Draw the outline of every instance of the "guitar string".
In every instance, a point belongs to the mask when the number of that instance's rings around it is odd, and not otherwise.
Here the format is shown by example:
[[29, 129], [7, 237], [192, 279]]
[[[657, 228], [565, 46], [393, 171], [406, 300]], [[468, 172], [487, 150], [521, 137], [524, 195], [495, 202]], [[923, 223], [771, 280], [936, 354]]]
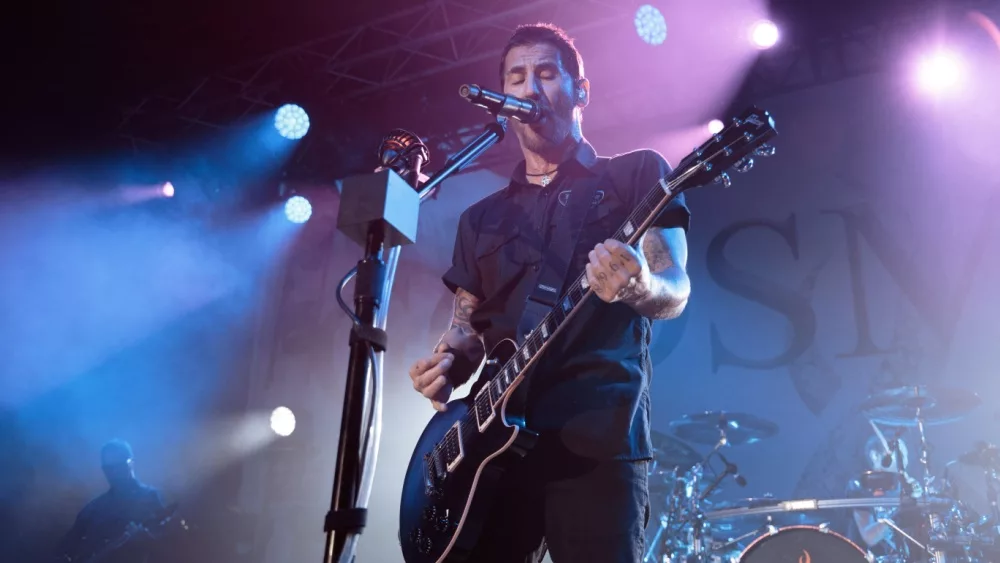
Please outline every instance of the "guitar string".
[[[495, 381], [514, 366], [514, 361], [530, 342], [538, 348], [545, 344], [545, 340], [552, 340], [563, 327], [565, 320], [593, 291], [588, 287], [561, 321], [555, 323], [556, 328], [541, 342], [537, 342], [537, 327], [530, 334], [523, 344], [517, 348], [512, 356], [497, 373], [484, 385], [480, 394], [473, 398], [473, 406], [459, 422], [461, 440], [470, 437], [474, 428], [478, 434], [478, 418], [475, 414], [476, 406], [484, 391], [490, 402], [490, 416], [498, 413], [495, 406], [501, 402], [509, 391], [509, 387], [501, 392], [496, 403], [492, 403], [491, 389]], [[659, 183], [649, 191], [640, 204], [631, 212], [626, 221], [615, 233], [613, 237], [619, 241], [623, 234], [626, 238], [632, 235], [625, 235], [626, 226], [636, 221], [636, 216], [645, 207], [652, 206], [645, 219], [639, 223], [644, 223], [655, 213], [659, 213], [682, 191], [674, 192], [674, 188], [688, 179], [712, 160], [741, 141], [749, 143], [760, 137], [747, 138], [744, 134], [718, 150], [697, 166], [688, 168], [677, 177], [667, 183], [668, 193], [666, 197], [662, 196], [663, 191]], [[569, 288], [557, 302], [561, 303], [577, 291], [581, 291], [586, 274], [582, 274]], [[552, 309], [538, 326], [546, 325], [554, 317]], [[437, 442], [430, 453], [437, 454], [442, 450], [442, 442]], [[510, 381], [517, 378], [523, 370], [516, 370]], [[632, 234], [637, 234], [640, 229], [636, 229]], [[737, 124], [731, 123], [727, 129]], [[533, 358], [538, 352], [529, 355]]]

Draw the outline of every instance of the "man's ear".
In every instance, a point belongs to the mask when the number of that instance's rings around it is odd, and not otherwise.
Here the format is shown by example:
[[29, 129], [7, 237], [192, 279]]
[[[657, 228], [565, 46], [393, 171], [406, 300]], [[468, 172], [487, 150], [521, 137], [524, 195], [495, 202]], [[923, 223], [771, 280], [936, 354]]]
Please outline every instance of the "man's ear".
[[578, 107], [583, 108], [589, 104], [590, 96], [590, 84], [588, 78], [581, 78], [576, 81], [576, 97], [575, 102]]

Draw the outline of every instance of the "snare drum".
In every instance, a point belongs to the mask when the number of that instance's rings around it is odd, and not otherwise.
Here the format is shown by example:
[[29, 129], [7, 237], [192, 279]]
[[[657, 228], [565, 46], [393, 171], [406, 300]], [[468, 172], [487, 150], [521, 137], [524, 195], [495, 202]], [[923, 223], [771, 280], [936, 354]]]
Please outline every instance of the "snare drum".
[[868, 563], [867, 554], [855, 544], [837, 533], [817, 527], [807, 526], [792, 526], [779, 529], [776, 533], [770, 533], [759, 537], [750, 544], [740, 556], [739, 563]]

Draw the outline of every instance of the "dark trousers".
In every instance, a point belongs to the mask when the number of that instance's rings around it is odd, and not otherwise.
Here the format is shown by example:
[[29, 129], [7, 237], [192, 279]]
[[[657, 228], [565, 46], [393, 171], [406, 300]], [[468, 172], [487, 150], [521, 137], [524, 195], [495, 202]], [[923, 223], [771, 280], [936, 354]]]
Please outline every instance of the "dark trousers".
[[479, 543], [469, 561], [475, 563], [535, 563], [541, 561], [547, 548], [553, 563], [639, 563], [644, 551], [644, 531], [649, 518], [648, 463], [644, 461], [595, 461], [537, 448], [505, 475]]

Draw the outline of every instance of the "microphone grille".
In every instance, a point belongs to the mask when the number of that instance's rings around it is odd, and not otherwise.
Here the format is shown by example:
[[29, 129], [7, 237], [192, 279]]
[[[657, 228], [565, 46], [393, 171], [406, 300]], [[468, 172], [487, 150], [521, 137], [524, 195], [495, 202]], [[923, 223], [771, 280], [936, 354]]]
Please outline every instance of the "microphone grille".
[[464, 84], [460, 86], [459, 91], [460, 96], [464, 98], [471, 98], [477, 96], [481, 91], [480, 87], [475, 84]]

